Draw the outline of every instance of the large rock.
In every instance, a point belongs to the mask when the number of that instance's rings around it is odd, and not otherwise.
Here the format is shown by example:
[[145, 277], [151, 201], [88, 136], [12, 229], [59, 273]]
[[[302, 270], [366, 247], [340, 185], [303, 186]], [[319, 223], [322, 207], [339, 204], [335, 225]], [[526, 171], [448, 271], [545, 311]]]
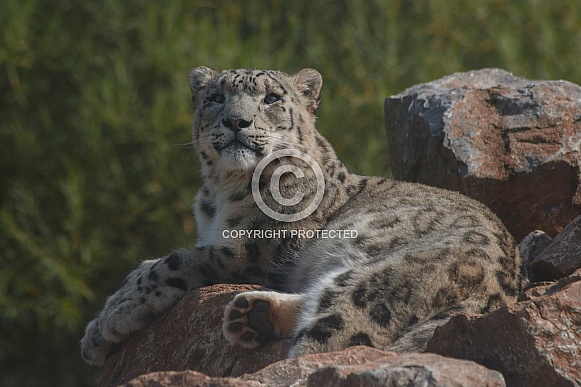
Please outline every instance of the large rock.
[[258, 286], [246, 285], [215, 285], [190, 292], [177, 304], [144, 329], [130, 336], [119, 353], [110, 358], [106, 364], [100, 385], [104, 387], [120, 385], [139, 375], [159, 371], [195, 370], [210, 376], [235, 376], [256, 371], [275, 361], [285, 358], [290, 344], [290, 339], [274, 341], [256, 349], [250, 350], [238, 346], [233, 347], [225, 340], [221, 330], [224, 308], [238, 292], [264, 289]]
[[293, 386], [324, 387], [329, 386], [342, 387], [363, 386], [368, 387], [403, 386], [505, 386], [504, 379], [499, 372], [489, 370], [473, 362], [447, 358], [432, 354], [398, 354], [380, 351], [369, 347], [351, 347], [344, 351], [304, 356], [294, 359], [287, 359], [271, 365], [255, 373], [244, 375], [238, 378], [225, 378], [209, 377], [193, 371], [155, 373], [141, 376], [129, 382], [126, 387], [196, 386], [235, 387], [274, 387]]
[[531, 278], [536, 281], [546, 281], [559, 279], [568, 276], [581, 267], [581, 214], [559, 234], [556, 237], [553, 242], [541, 251], [529, 265], [529, 270]]
[[428, 345], [427, 351], [457, 358], [472, 360], [487, 367], [502, 372], [508, 386], [581, 386], [581, 269], [555, 284], [536, 287], [528, 290], [517, 304], [500, 309], [486, 316], [462, 314], [456, 316], [437, 330]]
[[581, 87], [565, 81], [533, 81], [517, 77], [495, 68], [450, 75], [429, 83], [417, 85], [386, 99], [384, 107], [387, 136], [393, 174], [396, 179], [419, 182], [462, 192], [487, 204], [504, 222], [513, 235], [519, 240], [535, 229], [543, 230], [553, 237], [581, 213]]

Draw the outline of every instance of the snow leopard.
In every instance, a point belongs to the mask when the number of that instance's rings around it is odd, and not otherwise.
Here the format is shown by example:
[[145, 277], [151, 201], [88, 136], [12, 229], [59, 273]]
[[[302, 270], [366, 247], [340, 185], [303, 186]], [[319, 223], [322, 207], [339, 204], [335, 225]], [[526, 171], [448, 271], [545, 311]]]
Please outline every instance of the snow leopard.
[[107, 299], [104, 308], [86, 328], [81, 344], [82, 357], [89, 363], [102, 365], [130, 333], [141, 329], [180, 300], [187, 291], [219, 283], [262, 285], [269, 290], [238, 293], [225, 309], [222, 330], [229, 343], [251, 349], [276, 338], [292, 338], [288, 357], [339, 350], [358, 344], [398, 352], [423, 351], [436, 328], [459, 312], [487, 313], [515, 301], [523, 286], [521, 259], [515, 241], [496, 215], [484, 205], [459, 193], [419, 184], [351, 173], [338, 158], [330, 143], [316, 130], [316, 114], [319, 107], [322, 78], [318, 70], [307, 68], [291, 74], [271, 70], [237, 69], [219, 71], [200, 66], [192, 71], [189, 78], [193, 104], [192, 143], [199, 157], [203, 182], [194, 202], [197, 239], [192, 247], [177, 250], [162, 258], [144, 261], [126, 277], [119, 290]]

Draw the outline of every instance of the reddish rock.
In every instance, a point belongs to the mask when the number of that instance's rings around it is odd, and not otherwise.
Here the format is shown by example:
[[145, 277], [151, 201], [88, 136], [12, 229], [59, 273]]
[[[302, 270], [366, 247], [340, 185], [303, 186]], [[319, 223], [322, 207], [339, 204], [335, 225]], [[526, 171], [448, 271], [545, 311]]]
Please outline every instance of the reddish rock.
[[212, 378], [193, 371], [155, 373], [138, 377], [124, 386], [133, 387], [174, 386], [213, 386], [217, 387], [234, 386], [246, 387], [255, 386], [267, 387], [300, 386], [320, 387], [331, 386], [364, 386], [368, 387], [379, 386], [419, 385], [426, 386], [505, 386], [504, 380], [501, 374], [472, 362], [448, 358], [432, 354], [398, 354], [380, 351], [369, 347], [353, 347], [339, 352], [303, 356], [295, 359], [282, 360], [255, 373], [241, 376], [237, 378]]
[[544, 249], [531, 263], [529, 267], [529, 271], [532, 279], [536, 281], [546, 281], [559, 279], [567, 276], [571, 274], [576, 270], [581, 268], [581, 216], [578, 216], [575, 220], [566, 227], [554, 240], [549, 246]]
[[334, 365], [357, 365], [377, 361], [385, 361], [395, 356], [395, 353], [387, 352], [382, 351], [368, 347], [359, 346], [349, 348], [343, 351], [302, 356], [297, 358], [286, 359], [271, 365], [251, 375], [244, 375], [240, 379], [264, 382], [265, 387], [278, 386], [289, 386], [300, 381], [303, 383], [311, 374], [324, 367]]
[[263, 383], [252, 381], [246, 381], [234, 378], [211, 377], [195, 371], [168, 371], [164, 372], [158, 372], [142, 375], [121, 386], [126, 387], [173, 387], [177, 386], [184, 387], [265, 387]]
[[237, 293], [244, 291], [264, 289], [258, 286], [246, 285], [215, 285], [190, 292], [175, 306], [155, 320], [151, 325], [129, 337], [122, 347], [121, 351], [109, 359], [105, 366], [100, 386], [118, 386], [139, 375], [159, 371], [195, 370], [211, 376], [235, 376], [256, 371], [273, 362], [285, 358], [290, 344], [290, 339], [271, 342], [257, 349], [249, 350], [238, 346], [232, 347], [222, 335], [221, 327], [224, 309]]
[[581, 386], [581, 269], [572, 275], [554, 284], [536, 287], [527, 291], [521, 302], [501, 309], [484, 316], [463, 314], [457, 315], [437, 330], [428, 345], [428, 352], [464, 359], [472, 360], [487, 367], [502, 372], [508, 386]]
[[411, 353], [403, 354], [387, 359], [364, 364], [347, 366], [341, 365], [334, 365], [318, 371], [308, 377], [307, 386], [312, 387], [344, 387], [363, 386], [367, 387], [406, 386], [506, 386], [502, 373], [490, 370], [473, 362], [462, 361], [437, 355]]
[[385, 120], [392, 170], [395, 178], [456, 190], [486, 203], [502, 220], [518, 241], [535, 229], [543, 230], [553, 237], [581, 212], [581, 87], [565, 81], [534, 81], [515, 77], [505, 71], [494, 68], [451, 75], [429, 83], [414, 86], [397, 95], [387, 98], [384, 106]]

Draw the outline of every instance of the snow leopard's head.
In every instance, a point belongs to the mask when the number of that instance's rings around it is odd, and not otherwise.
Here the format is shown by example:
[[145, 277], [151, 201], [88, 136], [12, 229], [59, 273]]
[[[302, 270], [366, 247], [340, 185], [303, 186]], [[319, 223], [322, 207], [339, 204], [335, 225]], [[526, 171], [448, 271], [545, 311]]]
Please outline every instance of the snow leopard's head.
[[193, 143], [200, 157], [203, 169], [207, 173], [213, 171], [235, 171], [247, 173], [252, 171], [262, 158], [277, 150], [286, 149], [294, 149], [306, 152], [315, 145], [314, 124], [322, 82], [321, 75], [316, 70], [307, 68], [290, 75], [279, 71], [238, 69], [218, 72], [206, 67], [198, 67], [190, 73], [190, 84], [194, 109], [193, 122]]

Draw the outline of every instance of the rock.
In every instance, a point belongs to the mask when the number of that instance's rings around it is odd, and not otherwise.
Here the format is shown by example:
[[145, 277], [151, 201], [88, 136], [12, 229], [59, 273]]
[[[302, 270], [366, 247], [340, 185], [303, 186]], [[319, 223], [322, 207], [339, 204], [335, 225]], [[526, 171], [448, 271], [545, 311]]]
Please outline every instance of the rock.
[[311, 374], [326, 366], [339, 365], [358, 365], [376, 361], [385, 361], [397, 355], [395, 353], [387, 352], [368, 347], [358, 346], [349, 348], [343, 351], [302, 356], [297, 358], [286, 359], [274, 364], [272, 364], [252, 375], [245, 375], [240, 378], [246, 380], [259, 381], [264, 383], [265, 387], [278, 386], [289, 386], [299, 382], [297, 385], [306, 385], [299, 383], [304, 383]]
[[318, 387], [342, 387], [363, 386], [367, 387], [402, 386], [506, 386], [505, 381], [501, 373], [490, 370], [475, 363], [457, 360], [436, 355], [411, 353], [409, 354], [402, 354], [389, 359], [366, 364], [346, 366], [342, 365], [335, 365], [324, 368], [309, 376], [307, 386]]
[[485, 69], [450, 75], [429, 83], [414, 86], [397, 95], [387, 98], [384, 106], [386, 130], [393, 174], [397, 179], [417, 182], [459, 191], [488, 205], [504, 222], [518, 241], [535, 229], [543, 230], [553, 237], [581, 213], [581, 87], [565, 81], [533, 81], [516, 77], [505, 71], [497, 69]]
[[536, 281], [546, 281], [559, 279], [568, 276], [576, 270], [581, 268], [581, 214], [559, 234], [556, 237], [552, 243], [546, 248], [530, 263], [529, 270], [532, 279]]
[[177, 372], [163, 372], [140, 376], [124, 386], [133, 387], [174, 386], [214, 386], [218, 387], [233, 386], [259, 386], [263, 387], [304, 386], [316, 387], [335, 386], [364, 386], [368, 387], [379, 386], [419, 385], [426, 386], [505, 386], [504, 380], [501, 374], [472, 362], [448, 358], [432, 354], [397, 354], [360, 346], [351, 348], [338, 352], [310, 355], [280, 361], [252, 374], [244, 375], [237, 378], [212, 378], [193, 371]]
[[107, 362], [99, 386], [116, 386], [124, 383], [139, 375], [156, 371], [168, 371], [195, 370], [210, 376], [235, 376], [256, 371], [273, 362], [285, 358], [290, 346], [290, 339], [274, 341], [254, 350], [249, 350], [238, 346], [232, 347], [222, 335], [221, 327], [224, 309], [238, 292], [263, 289], [262, 287], [249, 285], [215, 285], [190, 292], [177, 304], [144, 329], [131, 335], [123, 345], [121, 351], [110, 358]]
[[524, 263], [528, 264], [534, 260], [545, 249], [553, 242], [553, 239], [549, 236], [542, 230], [535, 230], [527, 235], [519, 244], [519, 250]]
[[172, 387], [176, 386], [187, 387], [189, 386], [194, 387], [264, 387], [263, 383], [252, 381], [246, 381], [234, 378], [210, 377], [202, 373], [194, 371], [168, 371], [164, 372], [157, 372], [140, 376], [121, 386], [124, 387]]
[[528, 290], [520, 302], [500, 309], [484, 316], [467, 314], [459, 314], [437, 329], [433, 337], [428, 344], [427, 351], [457, 358], [471, 360], [502, 373], [508, 386], [581, 386], [581, 270], [577, 270], [572, 276], [565, 278], [554, 284], [536, 287]]

